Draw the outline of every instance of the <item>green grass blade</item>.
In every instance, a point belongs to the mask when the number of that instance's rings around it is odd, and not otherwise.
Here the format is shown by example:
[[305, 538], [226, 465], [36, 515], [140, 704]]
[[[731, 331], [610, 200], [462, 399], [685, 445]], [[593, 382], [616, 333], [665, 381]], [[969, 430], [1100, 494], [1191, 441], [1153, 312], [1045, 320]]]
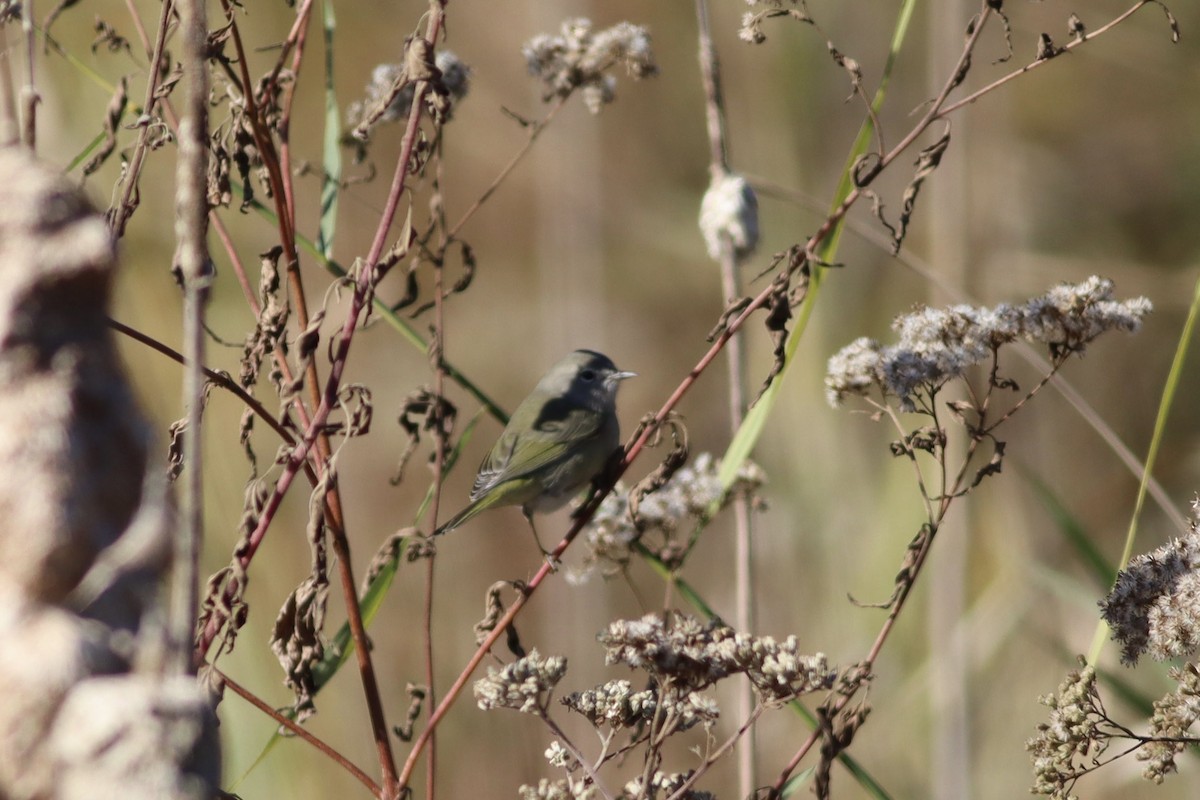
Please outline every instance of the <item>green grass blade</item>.
[[785, 798], [794, 796], [796, 792], [811, 780], [812, 776], [815, 771], [815, 767], [808, 767], [801, 771], [792, 775], [785, 783], [780, 794]]
[[104, 133], [99, 133], [69, 162], [65, 170], [67, 172], [71, 172], [77, 168], [88, 159], [100, 144], [104, 142], [106, 137]]
[[1032, 470], [1018, 464], [1018, 470], [1032, 488], [1054, 520], [1058, 530], [1074, 550], [1077, 557], [1087, 568], [1098, 586], [1105, 590], [1112, 586], [1116, 573], [1116, 569], [1099, 549], [1080, 520], [1063, 503], [1053, 489]]
[[323, 28], [325, 48], [325, 126], [323, 140], [323, 152], [324, 172], [320, 200], [320, 213], [317, 248], [327, 259], [332, 257], [336, 226], [339, 193], [342, 176], [342, 162], [340, 142], [341, 124], [339, 108], [334, 83], [334, 47], [336, 24], [333, 0], [326, 0], [323, 4]]

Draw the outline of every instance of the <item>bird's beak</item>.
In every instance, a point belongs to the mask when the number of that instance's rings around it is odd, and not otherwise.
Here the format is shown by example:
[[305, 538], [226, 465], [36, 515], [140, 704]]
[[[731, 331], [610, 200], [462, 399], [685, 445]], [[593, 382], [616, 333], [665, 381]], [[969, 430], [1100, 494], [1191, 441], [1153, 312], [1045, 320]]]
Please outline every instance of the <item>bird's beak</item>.
[[615, 382], [638, 376], [637, 373], [629, 371], [621, 371], [613, 374], [611, 379]]

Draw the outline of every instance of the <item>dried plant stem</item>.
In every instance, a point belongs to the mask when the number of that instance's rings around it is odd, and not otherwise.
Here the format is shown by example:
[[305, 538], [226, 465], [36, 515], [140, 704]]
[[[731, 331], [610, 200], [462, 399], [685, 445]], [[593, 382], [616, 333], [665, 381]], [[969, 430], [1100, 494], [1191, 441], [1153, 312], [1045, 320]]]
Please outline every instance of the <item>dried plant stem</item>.
[[[434, 413], [436, 417], [433, 427], [434, 432], [433, 489], [430, 507], [430, 530], [436, 530], [444, 481], [447, 450], [445, 434], [446, 428], [441, 419], [446, 376], [443, 361], [445, 346], [445, 279], [444, 258], [448, 245], [445, 225], [444, 204], [440, 199], [442, 183], [442, 148], [445, 140], [439, 137], [434, 157], [435, 173], [435, 195], [438, 199], [432, 203], [439, 240], [438, 257], [433, 261], [434, 273], [434, 332], [428, 351], [433, 373]], [[436, 552], [426, 560], [426, 579], [424, 603], [425, 677], [429, 705], [437, 703], [433, 636], [435, 567]], [[429, 800], [434, 800], [436, 792], [437, 755], [436, 734], [429, 741], [426, 763], [426, 795]]]
[[[389, 195], [364, 266], [357, 275], [345, 320], [335, 345], [329, 377], [303, 437], [286, 459], [272, 492], [265, 503], [258, 523], [246, 542], [246, 551], [256, 550], [298, 471], [323, 431], [326, 420], [337, 402], [348, 353], [361, 316], [370, 301], [370, 295], [381, 274], [377, 267], [385, 245], [388, 231], [395, 217], [403, 193], [416, 140], [424, 95], [428, 90], [427, 82], [421, 80], [415, 88], [413, 101]], [[351, 571], [347, 542], [339, 527], [333, 525], [331, 540], [339, 562], [350, 627], [364, 687], [371, 724], [383, 774], [383, 799], [390, 800], [399, 792], [392, 752]], [[433, 0], [425, 39], [431, 44], [439, 37], [443, 22], [442, 4]], [[207, 631], [201, 646], [206, 649], [217, 631]]]
[[176, 216], [177, 262], [185, 293], [183, 332], [185, 368], [183, 394], [187, 420], [184, 439], [183, 495], [177, 545], [174, 552], [170, 629], [172, 672], [183, 674], [193, 670], [191, 643], [198, 614], [199, 579], [198, 575], [203, 526], [202, 426], [204, 339], [203, 322], [209, 287], [210, 275], [206, 236], [206, 188], [208, 121], [207, 115], [208, 85], [206, 63], [207, 22], [203, 0], [181, 0], [179, 6], [183, 47], [182, 63], [184, 72], [185, 112], [180, 124], [179, 153], [176, 176]]
[[[123, 236], [126, 224], [133, 211], [132, 198], [137, 189], [148, 148], [149, 135], [152, 127], [151, 122], [157, 101], [161, 63], [170, 22], [174, 15], [175, 3], [171, 0], [164, 0], [160, 10], [159, 22], [152, 48], [146, 46], [149, 65], [145, 99], [143, 103], [142, 120], [133, 151], [128, 164], [120, 199], [113, 212], [115, 217], [109, 222], [116, 238]], [[146, 33], [136, 9], [129, 0], [129, 10], [144, 44], [148, 44]]]
[[[710, 151], [710, 174], [714, 180], [729, 173], [728, 150], [719, 64], [709, 24], [707, 0], [695, 0], [699, 41], [698, 54], [705, 97], [706, 125]], [[735, 625], [741, 631], [752, 631], [756, 627], [753, 606], [753, 573], [752, 520], [748, 496], [740, 493], [733, 499], [734, 537], [734, 571]], [[745, 389], [746, 375], [742, 336], [734, 336], [727, 346], [729, 421], [731, 436], [736, 436], [744, 421], [746, 404]], [[719, 261], [724, 307], [729, 308], [741, 295], [739, 265], [731, 242], [722, 236]], [[750, 729], [747, 745], [737, 751], [739, 797], [748, 797], [756, 784], [754, 765], [755, 732]], [[742, 719], [748, 718], [754, 706], [753, 691], [747, 686], [736, 698], [735, 715]]]
[[[324, 509], [337, 566], [373, 736], [378, 754], [386, 798], [391, 798], [390, 789], [395, 784], [395, 762], [357, 594], [340, 495], [334, 484], [324, 497]], [[271, 183], [293, 307], [299, 327], [307, 329], [310, 319], [300, 274], [293, 213], [288, 201], [290, 195], [283, 169], [258, 108], [239, 29], [228, 0], [222, 0], [222, 6], [230, 23], [231, 39], [237, 52], [247, 119]], [[288, 463], [271, 499], [275, 503], [269, 514], [266, 510], [251, 537], [260, 541], [297, 469], [304, 462], [311, 447], [315, 446], [320, 465], [328, 464], [332, 456], [332, 448], [324, 426], [325, 419], [336, 404], [341, 373], [351, 337], [363, 307], [363, 301], [373, 279], [373, 270], [367, 269], [360, 278], [343, 333], [339, 355], [332, 368], [329, 382], [323, 394], [314, 359], [306, 364], [305, 381], [314, 410], [299, 452]], [[415, 102], [411, 122], [419, 120], [419, 104]]]
[[278, 711], [249, 690], [239, 684], [224, 673], [214, 667], [224, 685], [297, 737], [311, 745], [336, 763], [361, 783], [375, 797], [381, 796], [381, 788], [364, 772], [334, 748], [313, 734], [306, 728]]

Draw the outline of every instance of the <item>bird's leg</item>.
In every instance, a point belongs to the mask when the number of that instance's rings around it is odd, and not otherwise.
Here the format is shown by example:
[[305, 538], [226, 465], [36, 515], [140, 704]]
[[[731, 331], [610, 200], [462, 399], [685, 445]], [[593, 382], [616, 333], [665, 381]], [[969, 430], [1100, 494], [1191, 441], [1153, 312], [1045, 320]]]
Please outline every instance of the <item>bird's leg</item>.
[[545, 561], [552, 571], [557, 571], [560, 565], [557, 559], [541, 545], [540, 538], [537, 532], [533, 517], [533, 511], [526, 506], [522, 506], [522, 512], [528, 523], [536, 544]]

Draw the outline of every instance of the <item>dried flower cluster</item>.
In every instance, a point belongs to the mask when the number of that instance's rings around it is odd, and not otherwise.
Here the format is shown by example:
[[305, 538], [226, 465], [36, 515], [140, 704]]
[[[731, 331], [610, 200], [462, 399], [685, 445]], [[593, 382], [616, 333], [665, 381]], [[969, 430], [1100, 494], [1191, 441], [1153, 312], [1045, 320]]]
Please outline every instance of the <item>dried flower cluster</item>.
[[766, 482], [765, 472], [756, 464], [748, 461], [744, 463], [728, 493], [722, 491], [719, 477], [720, 462], [709, 453], [701, 453], [688, 465], [680, 469], [658, 490], [644, 497], [638, 505], [636, 524], [630, 512], [628, 491], [619, 485], [604, 501], [583, 532], [588, 551], [583, 564], [567, 573], [567, 579], [577, 584], [586, 581], [597, 568], [606, 576], [619, 572], [630, 560], [632, 544], [647, 530], [654, 529], [670, 535], [686, 521], [698, 522], [725, 505], [740, 493], [753, 493]]
[[[600, 795], [596, 788], [583, 779], [564, 778], [556, 781], [541, 779], [537, 786], [522, 785], [519, 789], [520, 800], [593, 800]], [[640, 776], [628, 782], [617, 796], [621, 800], [635, 800], [639, 798], [675, 797], [677, 792], [691, 776], [692, 772], [678, 773], [665, 773], [655, 770], [652, 776], [648, 790], [643, 790], [643, 781]], [[715, 796], [708, 792], [689, 789], [679, 796], [680, 800], [715, 800]]]
[[745, 674], [765, 700], [780, 702], [802, 694], [832, 688], [837, 673], [830, 670], [823, 654], [812, 656], [800, 655], [794, 635], [779, 643], [771, 637], [758, 637], [738, 632], [720, 623], [705, 624], [686, 614], [671, 614], [666, 616], [648, 615], [640, 620], [615, 621], [598, 639], [606, 648], [606, 663], [623, 663], [630, 667], [647, 671], [666, 689], [677, 692], [699, 691], [732, 674]]
[[585, 104], [593, 114], [615, 98], [616, 79], [606, 73], [617, 64], [624, 65], [628, 74], [637, 79], [655, 75], [657, 70], [648, 32], [644, 27], [625, 22], [595, 32], [590, 19], [576, 18], [564, 21], [559, 35], [540, 34], [526, 42], [522, 49], [531, 73], [541, 79], [547, 88], [547, 98], [568, 96], [577, 89], [582, 89]]
[[[375, 67], [364, 90], [364, 97], [351, 103], [347, 108], [346, 115], [348, 126], [353, 129], [369, 119], [368, 125], [376, 121], [393, 122], [408, 119], [416, 87], [414, 82], [408, 82], [395, 92], [396, 83], [405, 76], [404, 64], [382, 63]], [[437, 91], [442, 92], [449, 101], [444, 117], [448, 119], [453, 105], [464, 98], [469, 90], [470, 68], [451, 50], [439, 50], [433, 61], [440, 74], [437, 83]]]
[[787, 0], [787, 4], [793, 7], [786, 9], [784, 0], [746, 0], [748, 6], [760, 6], [758, 11], [748, 11], [743, 14], [738, 34], [740, 39], [751, 44], [760, 44], [766, 41], [766, 36], [762, 29], [763, 21], [775, 17], [789, 16], [800, 21], [810, 21], [803, 5], [795, 0]]
[[[584, 716], [597, 728], [606, 727], [611, 729], [635, 728], [652, 721], [659, 706], [659, 692], [654, 688], [634, 692], [629, 681], [615, 680], [583, 692], [575, 692], [563, 699], [563, 704]], [[702, 723], [706, 724], [715, 721], [719, 715], [719, 710], [715, 702], [709, 698], [693, 693], [687, 693], [676, 701], [670, 701], [664, 711], [671, 716], [673, 730], [683, 731]]]
[[474, 695], [480, 709], [487, 710], [506, 708], [528, 713], [542, 713], [547, 708], [550, 696], [557, 684], [565, 674], [567, 666], [566, 658], [559, 656], [541, 657], [535, 648], [526, 656], [500, 669], [489, 667], [487, 676], [477, 681], [474, 686]]
[[[1122, 660], [1127, 664], [1134, 665], [1142, 654], [1148, 653], [1157, 660], [1188, 656], [1200, 646], [1200, 518], [1193, 519], [1191, 531], [1187, 535], [1173, 540], [1151, 552], [1135, 557], [1118, 576], [1114, 588], [1101, 604], [1103, 618], [1111, 626], [1113, 637], [1122, 643]], [[1200, 516], [1200, 500], [1192, 504], [1194, 512]]]
[[1152, 305], [1144, 296], [1122, 301], [1112, 299], [1113, 282], [1094, 276], [1081, 283], [1061, 285], [1019, 306], [1002, 304], [992, 309], [959, 304], [946, 309], [921, 308], [896, 320], [892, 327], [899, 335], [898, 343], [886, 347], [873, 339], [859, 338], [829, 359], [825, 381], [830, 404], [839, 405], [850, 395], [866, 396], [876, 389], [885, 397], [895, 397], [903, 410], [915, 411], [915, 398], [923, 392], [934, 393], [948, 380], [961, 376], [968, 368], [995, 357], [1000, 347], [1020, 339], [1046, 345], [1057, 363], [1072, 354], [1082, 353], [1088, 343], [1107, 330], [1137, 331]]
[[756, 250], [759, 237], [757, 197], [744, 177], [723, 172], [714, 174], [702, 200], [699, 223], [709, 257], [715, 260], [720, 259], [723, 245], [727, 241], [737, 262], [746, 258]]
[[651, 777], [648, 788], [643, 786], [644, 781], [641, 776], [629, 781], [625, 786], [621, 797], [630, 799], [639, 798], [678, 797], [682, 800], [715, 800], [715, 796], [708, 792], [688, 789], [681, 795], [676, 794], [691, 777], [692, 771], [681, 773], [665, 773], [656, 770]]
[[1051, 709], [1049, 722], [1038, 724], [1038, 734], [1026, 742], [1026, 748], [1032, 755], [1035, 781], [1032, 791], [1060, 800], [1078, 800], [1070, 792], [1076, 780], [1089, 769], [1106, 746], [1107, 737], [1100, 727], [1105, 718], [1098, 705], [1095, 670], [1091, 666], [1070, 673], [1060, 686], [1057, 694], [1040, 697], [1038, 701]]
[[599, 796], [596, 788], [583, 779], [575, 780], [568, 777], [553, 781], [541, 778], [537, 786], [522, 785], [518, 790], [521, 800], [591, 800]]
[[1175, 756], [1183, 752], [1189, 743], [1196, 745], [1200, 732], [1192, 729], [1200, 718], [1200, 672], [1195, 664], [1189, 663], [1182, 668], [1172, 668], [1169, 672], [1169, 678], [1178, 684], [1176, 689], [1154, 703], [1154, 713], [1150, 719], [1149, 734], [1154, 740], [1149, 742], [1137, 754], [1138, 759], [1148, 762], [1143, 772], [1143, 777], [1156, 783], [1161, 783], [1166, 775], [1176, 771]]

